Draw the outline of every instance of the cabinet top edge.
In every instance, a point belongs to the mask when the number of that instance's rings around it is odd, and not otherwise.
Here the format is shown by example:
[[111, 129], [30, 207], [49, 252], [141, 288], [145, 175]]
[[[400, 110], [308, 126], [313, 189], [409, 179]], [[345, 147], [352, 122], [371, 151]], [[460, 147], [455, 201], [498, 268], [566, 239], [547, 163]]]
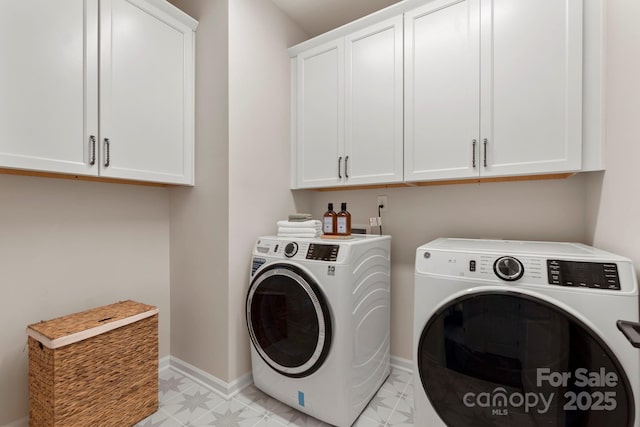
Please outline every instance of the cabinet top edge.
[[180, 22], [188, 27], [195, 32], [199, 24], [199, 22], [174, 5], [170, 3], [166, 0], [145, 0], [150, 4], [161, 10], [176, 19]]
[[399, 2], [348, 23], [293, 46], [288, 49], [289, 56], [293, 58], [303, 51], [323, 44], [385, 20], [402, 14], [407, 11], [431, 2], [436, 0], [404, 0]]

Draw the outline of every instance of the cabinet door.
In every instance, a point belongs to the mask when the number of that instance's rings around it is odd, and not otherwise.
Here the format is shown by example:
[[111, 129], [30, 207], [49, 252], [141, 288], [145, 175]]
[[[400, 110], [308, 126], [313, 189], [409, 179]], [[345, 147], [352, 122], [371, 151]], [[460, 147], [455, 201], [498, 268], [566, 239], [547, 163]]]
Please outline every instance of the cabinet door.
[[193, 31], [182, 23], [143, 0], [101, 0], [100, 73], [101, 176], [182, 184], [193, 184]]
[[297, 58], [296, 75], [297, 96], [296, 101], [296, 121], [297, 125], [295, 145], [297, 188], [323, 187], [341, 185], [344, 178], [344, 40], [339, 39], [301, 53]]
[[92, 166], [92, 142], [97, 136], [97, 0], [67, 0], [61, 1], [39, 0], [0, 1], [0, 167], [89, 175], [97, 175], [97, 165]]
[[480, 28], [479, 0], [437, 0], [405, 14], [405, 180], [410, 181], [473, 177], [479, 174], [479, 160], [477, 156], [479, 128], [480, 79], [479, 74], [479, 44]]
[[483, 146], [486, 138], [486, 167], [482, 167], [482, 176], [532, 174], [579, 170], [581, 166], [582, 52], [582, 0], [482, 0], [482, 39], [481, 44], [482, 80], [481, 135]]
[[398, 16], [345, 37], [345, 163], [344, 172], [346, 184], [365, 184], [398, 182], [403, 180], [403, 45], [403, 27], [402, 16]]

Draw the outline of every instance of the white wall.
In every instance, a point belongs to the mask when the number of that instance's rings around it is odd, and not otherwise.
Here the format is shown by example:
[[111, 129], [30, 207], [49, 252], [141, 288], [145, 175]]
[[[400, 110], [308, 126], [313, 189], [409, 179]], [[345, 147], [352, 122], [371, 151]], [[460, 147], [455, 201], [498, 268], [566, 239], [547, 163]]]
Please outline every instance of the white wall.
[[588, 186], [589, 233], [594, 245], [628, 257], [634, 261], [636, 270], [640, 272], [640, 92], [640, 28], [637, 24], [640, 20], [640, 2], [632, 0], [607, 0], [606, 41], [606, 136], [607, 140], [605, 156], [606, 172], [590, 174]]
[[132, 299], [159, 307], [160, 358], [169, 354], [169, 327], [170, 321], [169, 298], [169, 207], [166, 189], [137, 186], [18, 176], [0, 175], [0, 267], [2, 296], [0, 306], [0, 426], [26, 416], [28, 412], [28, 355], [25, 330], [29, 324], [127, 299]]
[[296, 201], [288, 189], [289, 163], [289, 60], [286, 48], [308, 37], [268, 0], [174, 0], [174, 4], [200, 22], [197, 32], [196, 73], [196, 188], [171, 189], [171, 259], [172, 355], [193, 365], [226, 382], [231, 382], [250, 371], [250, 355], [244, 315], [244, 301], [247, 289], [251, 250], [257, 236], [275, 233], [275, 222], [292, 212], [308, 206], [308, 198], [302, 195]]
[[236, 379], [250, 370], [249, 338], [246, 329], [244, 306], [249, 279], [249, 271], [252, 247], [259, 236], [276, 233], [276, 220], [286, 219], [289, 213], [308, 210], [308, 196], [303, 194], [295, 198], [289, 190], [290, 81], [287, 48], [306, 39], [306, 35], [281, 11], [268, 0], [229, 0], [229, 260], [229, 340], [228, 344], [229, 378]]
[[171, 354], [223, 380], [227, 380], [228, 304], [228, 170], [228, 4], [227, 0], [181, 0], [172, 3], [200, 22], [196, 34], [196, 107], [195, 188], [174, 188], [170, 189], [171, 209], [171, 304], [172, 314], [171, 333], [172, 341]]
[[388, 208], [383, 213], [383, 233], [392, 235], [391, 270], [391, 297], [392, 301], [391, 322], [391, 355], [412, 360], [412, 343], [414, 264], [416, 247], [439, 237], [450, 237], [533, 240], [585, 241], [585, 177], [579, 175], [563, 180], [450, 185], [441, 186], [329, 192], [313, 192], [312, 211], [315, 217], [320, 217], [330, 201], [337, 207], [342, 202], [348, 202], [347, 208], [352, 215], [352, 224], [368, 224], [368, 218], [377, 215], [376, 195], [388, 195]]

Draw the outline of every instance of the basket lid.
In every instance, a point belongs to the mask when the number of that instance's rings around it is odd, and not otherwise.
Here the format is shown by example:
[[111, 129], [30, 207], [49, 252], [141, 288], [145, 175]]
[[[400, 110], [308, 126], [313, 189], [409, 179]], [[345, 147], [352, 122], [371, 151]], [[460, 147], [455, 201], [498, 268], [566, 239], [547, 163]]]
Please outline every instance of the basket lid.
[[158, 313], [157, 307], [127, 300], [77, 313], [33, 324], [27, 327], [27, 334], [49, 348], [53, 349], [81, 341], [152, 316]]

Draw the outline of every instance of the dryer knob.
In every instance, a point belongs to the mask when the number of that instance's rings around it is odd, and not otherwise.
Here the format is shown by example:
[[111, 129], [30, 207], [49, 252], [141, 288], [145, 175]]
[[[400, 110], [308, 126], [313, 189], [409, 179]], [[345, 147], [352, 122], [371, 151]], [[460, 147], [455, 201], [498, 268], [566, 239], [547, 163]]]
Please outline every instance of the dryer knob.
[[513, 257], [509, 256], [504, 256], [496, 260], [494, 264], [494, 271], [497, 276], [502, 279], [506, 281], [514, 281], [519, 279], [523, 276], [524, 272], [524, 268], [521, 262], [517, 259]]
[[284, 253], [286, 257], [290, 258], [294, 256], [297, 252], [298, 251], [298, 247], [297, 243], [293, 242], [290, 242], [285, 246]]

